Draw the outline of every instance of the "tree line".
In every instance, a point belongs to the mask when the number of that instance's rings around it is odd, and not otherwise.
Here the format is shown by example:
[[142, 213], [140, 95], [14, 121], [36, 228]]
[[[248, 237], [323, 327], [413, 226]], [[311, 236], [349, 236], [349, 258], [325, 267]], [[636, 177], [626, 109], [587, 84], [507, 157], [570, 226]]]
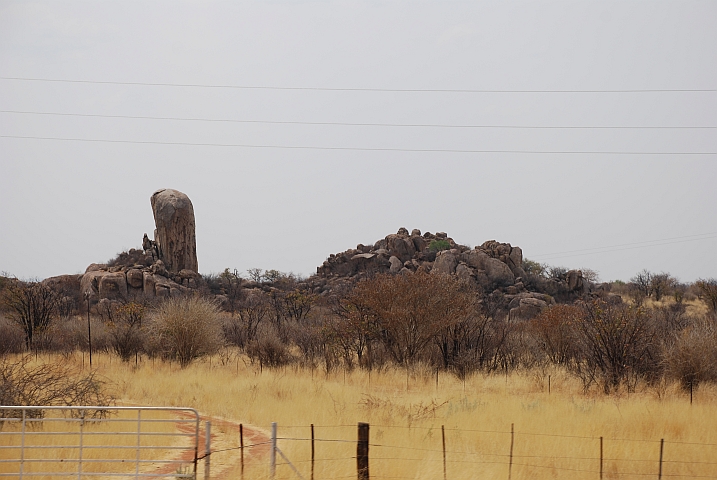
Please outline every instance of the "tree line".
[[[125, 362], [137, 361], [141, 356], [165, 358], [186, 366], [201, 356], [227, 351], [230, 345], [264, 369], [293, 364], [329, 372], [336, 369], [379, 369], [395, 366], [410, 369], [420, 365], [464, 377], [474, 372], [503, 372], [557, 364], [582, 381], [586, 389], [596, 387], [608, 393], [622, 387], [633, 390], [640, 381], [676, 380], [685, 388], [717, 380], [717, 279], [706, 279], [684, 286], [668, 274], [640, 272], [627, 283], [613, 282], [611, 291], [624, 294], [626, 302], [617, 303], [589, 295], [548, 307], [529, 321], [510, 321], [505, 313], [505, 295], [498, 290], [486, 294], [455, 276], [420, 273], [401, 275], [382, 274], [335, 290], [329, 295], [316, 295], [310, 281], [274, 271], [251, 270], [250, 284], [236, 271], [226, 270], [222, 274], [206, 276], [196, 294], [158, 302], [139, 296], [94, 304], [86, 318], [81, 299], [68, 299], [67, 292], [41, 283], [0, 277], [0, 353], [40, 350], [67, 352], [89, 348], [88, 327], [92, 329], [93, 349], [116, 353]], [[707, 307], [704, 314], [688, 314], [685, 301], [700, 300]], [[544, 278], [558, 273], [545, 269], [529, 274]]]

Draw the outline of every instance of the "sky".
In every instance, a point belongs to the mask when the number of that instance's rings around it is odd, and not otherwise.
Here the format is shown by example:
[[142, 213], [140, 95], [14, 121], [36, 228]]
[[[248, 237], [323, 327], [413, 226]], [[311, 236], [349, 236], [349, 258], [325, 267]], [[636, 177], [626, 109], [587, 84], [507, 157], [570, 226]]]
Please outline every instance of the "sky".
[[199, 269], [202, 274], [261, 267], [310, 276], [329, 254], [377, 241], [401, 227], [448, 234], [458, 242], [474, 246], [493, 239], [522, 247], [526, 258], [557, 266], [595, 269], [603, 280], [627, 280], [643, 269], [668, 272], [686, 282], [717, 276], [717, 66], [715, 59], [717, 2], [711, 1], [233, 1], [229, 2], [161, 1], [0, 1], [0, 272], [28, 279], [83, 272], [89, 263], [106, 261], [125, 249], [140, 248], [143, 234], [155, 229], [149, 199], [157, 188], [174, 188], [187, 194], [194, 204]]

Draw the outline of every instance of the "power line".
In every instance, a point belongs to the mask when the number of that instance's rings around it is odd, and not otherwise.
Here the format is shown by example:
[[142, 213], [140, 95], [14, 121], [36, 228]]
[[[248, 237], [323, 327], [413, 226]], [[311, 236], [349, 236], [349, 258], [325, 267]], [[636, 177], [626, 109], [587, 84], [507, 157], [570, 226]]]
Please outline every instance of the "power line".
[[629, 250], [634, 249], [651, 247], [667, 245], [697, 241], [704, 240], [717, 239], [717, 235], [716, 235], [699, 238], [695, 238], [686, 240], [680, 240], [668, 242], [640, 245], [628, 247], [609, 249], [605, 249], [600, 251], [596, 251], [584, 253], [568, 254], [569, 255], [557, 254], [550, 256], [543, 256], [540, 260], [548, 260], [558, 258], [564, 258], [597, 254], [604, 253], [609, 253], [617, 251]]
[[648, 152], [626, 151], [548, 151], [526, 150], [479, 150], [438, 148], [434, 149], [424, 148], [417, 148], [413, 149], [405, 148], [379, 147], [346, 147], [287, 145], [275, 145], [255, 144], [192, 142], [143, 141], [139, 140], [105, 139], [70, 138], [60, 137], [28, 136], [10, 135], [0, 135], [0, 138], [65, 141], [98, 143], [134, 144], [185, 146], [237, 147], [246, 148], [277, 149], [312, 150], [343, 151], [370, 151], [432, 153], [473, 153], [488, 154], [492, 153], [523, 154], [584, 155], [590, 154], [603, 155], [625, 155], [634, 156], [641, 155], [670, 156], [679, 155], [696, 156], [717, 155], [717, 152]]
[[24, 111], [17, 110], [0, 110], [0, 113], [57, 116], [122, 119], [157, 120], [238, 123], [247, 124], [276, 124], [299, 125], [330, 126], [366, 126], [389, 127], [426, 127], [449, 128], [473, 128], [488, 129], [492, 128], [511, 129], [717, 129], [717, 126], [543, 126], [521, 125], [453, 124], [429, 124], [378, 123], [346, 122], [328, 122], [294, 121], [252, 120], [207, 118], [208, 117], [178, 117], [156, 116], [116, 115], [55, 112]]
[[613, 90], [581, 89], [538, 89], [506, 90], [484, 89], [432, 89], [364, 88], [342, 87], [309, 87], [287, 86], [244, 85], [178, 83], [105, 81], [61, 79], [22, 77], [0, 77], [0, 80], [10, 80], [61, 83], [111, 85], [138, 86], [185, 87], [202, 88], [242, 89], [261, 90], [318, 91], [359, 92], [393, 92], [416, 93], [574, 93], [578, 94], [585, 93], [696, 93], [717, 92], [717, 89], [617, 89]]
[[[651, 243], [687, 239], [699, 240], [703, 238], [694, 238], [697, 237], [703, 237], [712, 238], [712, 236], [717, 236], [717, 232], [711, 232], [707, 233], [698, 234], [653, 240], [612, 245], [608, 246], [583, 249], [560, 252], [556, 252], [536, 255], [531, 256], [531, 258], [543, 257], [550, 256], [584, 252], [591, 253], [594, 251], [598, 251], [594, 253], [600, 253], [599, 250], [613, 248], [638, 245], [647, 246]], [[691, 240], [683, 240], [686, 241], [693, 241]]]

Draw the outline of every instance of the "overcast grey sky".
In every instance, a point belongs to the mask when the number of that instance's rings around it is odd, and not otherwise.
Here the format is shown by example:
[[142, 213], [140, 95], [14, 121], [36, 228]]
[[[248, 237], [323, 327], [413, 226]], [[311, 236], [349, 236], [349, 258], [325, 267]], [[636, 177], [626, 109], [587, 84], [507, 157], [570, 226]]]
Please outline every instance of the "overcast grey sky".
[[[549, 264], [596, 269], [603, 280], [627, 279], [643, 268], [670, 272], [684, 281], [717, 276], [717, 130], [713, 128], [509, 128], [504, 127], [717, 127], [717, 1], [442, 1], [340, 2], [318, 1], [195, 2], [0, 1], [0, 220], [0, 270], [25, 278], [82, 272], [89, 263], [106, 261], [122, 250], [140, 246], [143, 233], [154, 230], [149, 197], [158, 188], [176, 188], [192, 198], [196, 215], [199, 268], [202, 273], [258, 267], [311, 275], [329, 254], [382, 238], [400, 227], [446, 232], [459, 242], [476, 246], [491, 238], [523, 247], [524, 256]], [[129, 85], [120, 83], [203, 84], [211, 87]], [[713, 90], [680, 92], [605, 92], [616, 90]], [[216, 86], [259, 87], [315, 87], [320, 89], [224, 88]], [[117, 83], [74, 83], [27, 80], [80, 80]]]

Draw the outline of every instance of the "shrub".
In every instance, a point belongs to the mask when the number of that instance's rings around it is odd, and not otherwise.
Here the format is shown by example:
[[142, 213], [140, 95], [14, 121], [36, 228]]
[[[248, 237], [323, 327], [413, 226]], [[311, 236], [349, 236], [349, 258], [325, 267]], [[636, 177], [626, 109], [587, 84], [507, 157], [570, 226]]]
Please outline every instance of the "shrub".
[[432, 240], [429, 245], [429, 250], [433, 252], [441, 251], [450, 249], [451, 247], [450, 243], [446, 240], [443, 239], [439, 240]]
[[124, 362], [129, 362], [131, 358], [141, 351], [144, 345], [146, 325], [143, 327], [142, 322], [145, 315], [145, 306], [136, 302], [132, 302], [115, 307], [114, 321], [108, 323], [112, 348]]
[[664, 362], [668, 376], [678, 381], [685, 390], [695, 387], [701, 382], [717, 380], [717, 328], [714, 323], [705, 319], [696, 322], [676, 334], [674, 343], [666, 349]]
[[222, 345], [221, 326], [219, 319], [219, 308], [214, 302], [200, 297], [188, 297], [172, 298], [159, 305], [155, 313], [152, 326], [155, 342], [162, 355], [166, 358], [178, 361], [182, 368], [186, 367], [197, 358], [214, 353]]
[[21, 328], [13, 322], [2, 317], [0, 317], [0, 355], [11, 353], [18, 353], [22, 352], [24, 348], [25, 337]]
[[717, 279], [712, 278], [710, 279], [700, 279], [694, 283], [697, 286], [699, 298], [702, 299], [710, 311], [715, 312], [717, 311]]
[[23, 282], [15, 280], [3, 290], [2, 302], [7, 309], [9, 318], [22, 328], [25, 335], [26, 348], [32, 348], [35, 335], [40, 333], [48, 327], [52, 318], [56, 315], [60, 297], [53, 289], [39, 282]]
[[143, 250], [134, 248], [127, 251], [118, 253], [114, 258], [109, 260], [107, 263], [108, 267], [121, 266], [130, 267], [136, 265], [148, 266], [152, 264], [152, 259], [151, 255], [145, 255]]
[[266, 333], [261, 335], [247, 346], [246, 352], [252, 361], [258, 361], [261, 369], [265, 366], [272, 368], [286, 365], [292, 361], [292, 357], [289, 352], [287, 346], [279, 340], [276, 336], [269, 333]]
[[443, 330], [459, 323], [476, 313], [475, 292], [471, 291], [466, 284], [454, 276], [418, 273], [403, 275], [378, 275], [371, 279], [359, 282], [352, 293], [346, 300], [347, 306], [357, 310], [368, 316], [380, 332], [380, 341], [398, 364], [409, 365], [414, 363]]
[[582, 318], [582, 311], [577, 307], [572, 305], [558, 304], [544, 310], [530, 322], [531, 331], [538, 342], [539, 347], [552, 363], [561, 364], [566, 364], [576, 357], [576, 333], [575, 329], [577, 322]]
[[594, 301], [582, 305], [582, 314], [575, 323], [576, 345], [578, 349], [574, 370], [586, 388], [593, 383], [601, 385], [605, 394], [625, 383], [629, 390], [633, 388], [638, 377], [654, 379], [658, 372], [658, 356], [655, 343], [656, 338], [654, 324], [644, 308], [622, 305], [611, 305], [601, 301]]
[[[6, 406], [59, 405], [91, 405], [104, 406], [114, 404], [114, 399], [106, 391], [106, 384], [97, 377], [95, 371], [83, 376], [70, 367], [64, 364], [56, 364], [32, 365], [30, 355], [15, 361], [0, 358], [0, 405]], [[32, 416], [41, 417], [42, 411], [31, 411]], [[96, 411], [93, 416], [103, 416], [105, 411]], [[14, 412], [0, 411], [0, 415], [3, 413], [13, 415]]]

